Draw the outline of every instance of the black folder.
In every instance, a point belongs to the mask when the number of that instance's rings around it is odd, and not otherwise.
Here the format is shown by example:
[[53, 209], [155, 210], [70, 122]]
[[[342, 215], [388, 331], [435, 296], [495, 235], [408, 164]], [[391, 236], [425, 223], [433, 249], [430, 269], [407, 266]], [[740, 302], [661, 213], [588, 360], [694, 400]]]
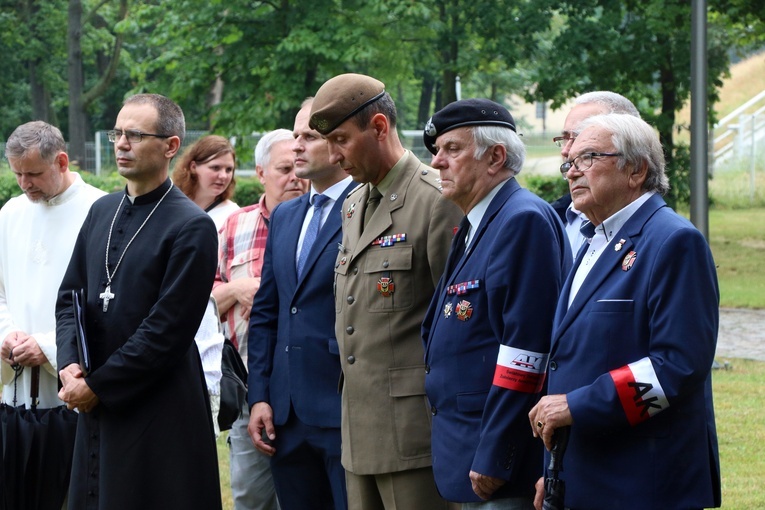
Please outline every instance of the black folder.
[[86, 335], [85, 318], [85, 307], [86, 303], [84, 289], [78, 291], [72, 290], [72, 299], [79, 360], [79, 362], [84, 377], [90, 373], [91, 365], [90, 352]]

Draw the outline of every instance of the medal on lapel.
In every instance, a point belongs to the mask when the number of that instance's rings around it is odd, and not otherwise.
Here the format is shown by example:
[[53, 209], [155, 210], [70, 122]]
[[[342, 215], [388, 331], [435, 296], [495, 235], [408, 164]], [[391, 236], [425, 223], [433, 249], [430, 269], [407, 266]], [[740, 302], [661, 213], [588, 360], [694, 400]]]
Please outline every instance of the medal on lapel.
[[444, 312], [444, 316], [447, 320], [451, 315], [453, 310], [453, 303], [449, 302], [445, 304], [443, 314]]
[[467, 321], [471, 316], [473, 312], [472, 304], [466, 300], [462, 300], [456, 305], [455, 310], [456, 315], [459, 320], [463, 321]]
[[625, 257], [623, 260], [622, 265], [622, 270], [626, 272], [627, 271], [631, 269], [635, 261], [637, 256], [635, 251], [630, 251]]
[[625, 243], [626, 242], [625, 239], [620, 239], [616, 245], [614, 247], [614, 251], [620, 251]]
[[350, 204], [346, 212], [346, 217], [350, 219], [351, 218], [352, 218], [355, 212], [356, 207], [356, 203], [351, 203], [353, 204]]

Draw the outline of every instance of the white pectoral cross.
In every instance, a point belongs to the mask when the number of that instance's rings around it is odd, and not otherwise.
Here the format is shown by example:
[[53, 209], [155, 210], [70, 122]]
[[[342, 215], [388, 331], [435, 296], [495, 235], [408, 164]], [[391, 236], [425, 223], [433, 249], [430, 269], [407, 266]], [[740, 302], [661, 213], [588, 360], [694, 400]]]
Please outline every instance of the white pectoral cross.
[[103, 301], [103, 309], [102, 307], [103, 312], [107, 312], [108, 308], [109, 301], [113, 299], [114, 299], [115, 295], [110, 291], [110, 286], [107, 286], [104, 292], [98, 295]]

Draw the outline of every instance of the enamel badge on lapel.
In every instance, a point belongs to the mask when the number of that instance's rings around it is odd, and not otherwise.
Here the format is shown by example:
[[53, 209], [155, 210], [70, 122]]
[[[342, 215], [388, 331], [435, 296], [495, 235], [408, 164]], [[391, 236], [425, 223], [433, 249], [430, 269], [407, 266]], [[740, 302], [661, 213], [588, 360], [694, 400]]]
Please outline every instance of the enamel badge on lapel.
[[617, 252], [621, 250], [626, 241], [625, 239], [620, 239], [616, 245], [614, 247], [614, 251], [618, 251]]
[[626, 272], [627, 271], [631, 269], [635, 261], [637, 256], [635, 251], [630, 251], [625, 257], [623, 260], [622, 265], [622, 270]]
[[473, 310], [472, 306], [470, 302], [466, 300], [462, 300], [456, 305], [455, 310], [456, 315], [459, 320], [463, 321], [467, 321], [471, 317]]
[[384, 297], [389, 297], [394, 293], [395, 289], [395, 285], [391, 277], [381, 277], [377, 283], [377, 289], [380, 294]]
[[444, 309], [444, 316], [447, 320], [451, 315], [453, 310], [453, 303], [449, 302], [445, 304]]
[[355, 212], [356, 207], [356, 203], [351, 203], [353, 204], [350, 204], [346, 212], [346, 217], [348, 218], [352, 218]]

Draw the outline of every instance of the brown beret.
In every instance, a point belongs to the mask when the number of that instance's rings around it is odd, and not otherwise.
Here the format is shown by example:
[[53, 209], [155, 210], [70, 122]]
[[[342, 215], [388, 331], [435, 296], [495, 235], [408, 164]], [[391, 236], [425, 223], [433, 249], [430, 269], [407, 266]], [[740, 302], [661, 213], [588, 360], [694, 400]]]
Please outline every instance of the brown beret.
[[358, 74], [343, 74], [331, 78], [320, 87], [313, 100], [309, 122], [309, 126], [325, 136], [366, 106], [382, 97], [386, 91], [383, 83], [369, 76]]

